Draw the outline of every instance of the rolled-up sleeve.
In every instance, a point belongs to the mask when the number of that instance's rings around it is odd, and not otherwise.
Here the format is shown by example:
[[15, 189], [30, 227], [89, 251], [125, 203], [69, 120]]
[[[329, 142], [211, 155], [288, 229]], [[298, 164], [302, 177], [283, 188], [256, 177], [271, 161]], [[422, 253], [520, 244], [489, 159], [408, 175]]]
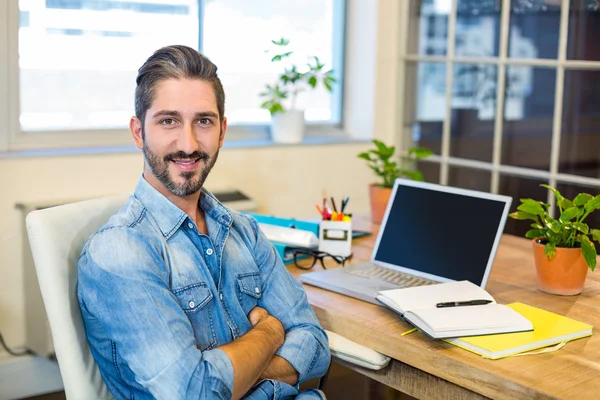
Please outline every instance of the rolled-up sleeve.
[[[96, 234], [84, 250], [79, 261], [78, 282], [78, 295], [93, 353], [95, 343], [110, 341], [113, 347], [114, 368], [129, 368], [136, 382], [124, 382], [133, 386], [142, 385], [156, 398], [203, 399], [230, 398], [233, 391], [233, 367], [227, 355], [220, 349], [201, 351], [196, 347], [193, 329], [189, 320], [169, 287], [169, 271], [161, 252], [161, 243], [155, 243], [138, 232], [126, 227], [108, 228]], [[114, 375], [106, 376], [106, 371], [101, 371], [109, 387]]]
[[259, 306], [265, 309], [271, 314], [280, 320], [285, 330], [285, 341], [276, 354], [287, 360], [296, 370], [299, 374], [299, 383], [306, 380], [322, 376], [326, 373], [330, 362], [330, 356], [327, 336], [321, 327], [309, 303], [305, 292], [301, 285], [286, 269], [282, 261], [273, 246], [259, 229], [257, 223], [252, 219], [257, 239], [254, 251], [264, 282], [263, 296], [259, 302]]

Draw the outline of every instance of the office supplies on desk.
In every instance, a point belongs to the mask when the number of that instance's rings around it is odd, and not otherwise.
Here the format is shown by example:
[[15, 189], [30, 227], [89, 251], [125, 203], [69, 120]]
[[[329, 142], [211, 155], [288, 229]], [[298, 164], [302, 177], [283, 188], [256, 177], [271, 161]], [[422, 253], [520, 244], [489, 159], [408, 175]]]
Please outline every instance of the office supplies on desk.
[[[376, 304], [375, 297], [379, 291], [394, 288], [430, 284], [440, 282], [467, 280], [485, 288], [512, 200], [510, 197], [428, 183], [397, 179], [394, 186], [369, 262], [304, 274], [300, 278], [302, 282], [337, 292]], [[464, 215], [472, 214], [477, 209], [478, 219], [476, 226], [464, 223]]]
[[343, 257], [348, 257], [352, 252], [352, 231], [351, 222], [335, 221], [321, 221], [319, 225], [319, 231], [318, 250]]
[[493, 302], [491, 300], [479, 299], [474, 299], [476, 300], [458, 301], [454, 301], [437, 303], [436, 306], [438, 308], [457, 307], [464, 306], [472, 306], [483, 305], [488, 304]]
[[[281, 227], [309, 232], [316, 238], [319, 233], [319, 223], [317, 222], [298, 220], [291, 218], [286, 218], [250, 213], [246, 213], [255, 218], [259, 224], [272, 225], [276, 227]], [[298, 246], [275, 240], [279, 238], [275, 237], [270, 240], [273, 245], [285, 264], [288, 264], [294, 261], [293, 254], [290, 250]]]
[[464, 337], [445, 340], [449, 343], [491, 359], [497, 359], [517, 354], [592, 335], [592, 326], [552, 312], [517, 302], [506, 305], [532, 322], [534, 331], [495, 335]]
[[257, 224], [262, 232], [266, 235], [269, 240], [292, 246], [314, 248], [319, 245], [319, 240], [313, 232], [295, 228], [288, 228], [280, 226], [262, 223]]
[[[505, 305], [497, 304], [491, 295], [480, 287], [468, 281], [457, 281], [425, 286], [388, 290], [380, 292], [376, 299], [399, 314], [407, 321], [434, 339], [449, 338], [464, 336], [485, 335], [510, 332], [520, 332], [534, 329], [532, 323], [516, 311]], [[489, 304], [477, 305], [462, 307], [444, 307], [440, 308], [435, 305], [441, 302], [447, 302], [451, 299], [455, 302], [468, 301], [472, 299], [485, 299]]]

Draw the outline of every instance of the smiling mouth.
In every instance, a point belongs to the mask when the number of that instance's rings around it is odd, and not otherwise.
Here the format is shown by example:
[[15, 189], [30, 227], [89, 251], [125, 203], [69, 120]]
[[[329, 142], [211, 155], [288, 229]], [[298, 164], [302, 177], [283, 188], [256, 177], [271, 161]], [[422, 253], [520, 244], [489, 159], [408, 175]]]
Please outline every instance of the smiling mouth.
[[191, 160], [170, 160], [173, 162], [179, 165], [192, 165], [199, 161], [201, 159], [199, 158]]

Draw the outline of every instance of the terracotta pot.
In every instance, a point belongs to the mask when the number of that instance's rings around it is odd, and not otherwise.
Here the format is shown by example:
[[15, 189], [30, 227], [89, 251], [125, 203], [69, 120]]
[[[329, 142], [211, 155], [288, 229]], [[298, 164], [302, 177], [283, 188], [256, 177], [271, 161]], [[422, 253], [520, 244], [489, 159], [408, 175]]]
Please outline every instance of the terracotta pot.
[[548, 293], [562, 295], [575, 295], [581, 293], [583, 289], [588, 269], [588, 266], [582, 254], [581, 248], [556, 248], [556, 255], [550, 261], [544, 252], [544, 244], [539, 244], [535, 238], [532, 242], [535, 262], [538, 280], [538, 289]]
[[369, 188], [370, 195], [371, 213], [371, 218], [372, 222], [377, 224], [381, 223], [386, 210], [387, 206], [392, 190], [391, 188], [386, 188], [371, 184]]

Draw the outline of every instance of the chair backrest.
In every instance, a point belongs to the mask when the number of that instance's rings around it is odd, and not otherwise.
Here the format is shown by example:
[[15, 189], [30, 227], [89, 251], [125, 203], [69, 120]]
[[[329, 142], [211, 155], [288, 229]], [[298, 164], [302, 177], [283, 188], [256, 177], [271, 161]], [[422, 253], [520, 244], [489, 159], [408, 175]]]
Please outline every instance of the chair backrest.
[[127, 203], [128, 195], [120, 195], [85, 201], [34, 211], [27, 215], [26, 224], [37, 275], [52, 334], [54, 346], [67, 398], [77, 400], [108, 399], [112, 398], [102, 379], [88, 343], [76, 293], [77, 275], [77, 266], [81, 250], [90, 236], [108, 221], [108, 219]]

